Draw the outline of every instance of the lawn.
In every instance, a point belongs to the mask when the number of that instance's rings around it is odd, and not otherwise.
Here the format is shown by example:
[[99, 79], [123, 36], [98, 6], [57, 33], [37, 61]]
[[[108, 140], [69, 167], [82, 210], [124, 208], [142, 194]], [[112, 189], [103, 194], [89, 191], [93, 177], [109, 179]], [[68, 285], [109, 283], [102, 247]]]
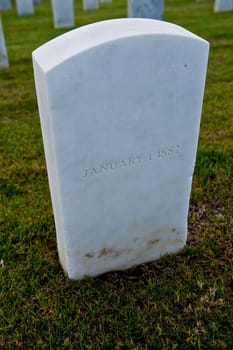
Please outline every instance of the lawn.
[[[35, 48], [66, 31], [54, 29], [50, 1], [43, 0], [36, 7], [35, 17], [18, 17], [15, 9], [1, 13], [10, 64], [10, 69], [0, 71], [0, 251], [0, 349], [27, 349], [128, 350], [221, 349], [231, 350], [233, 345], [233, 12], [213, 13], [213, 1], [207, 0], [200, 2], [193, 0], [166, 0], [165, 20], [181, 25], [209, 41], [211, 45], [198, 151], [189, 211], [189, 232], [187, 245], [181, 253], [175, 256], [167, 256], [156, 262], [139, 266], [123, 272], [112, 272], [96, 278], [87, 278], [81, 281], [70, 281], [63, 272], [58, 261], [54, 221], [52, 210], [33, 78], [31, 54]], [[81, 1], [75, 0], [76, 26], [111, 18], [126, 17], [126, 1], [114, 0], [110, 3], [102, 4], [99, 11], [83, 12]]]

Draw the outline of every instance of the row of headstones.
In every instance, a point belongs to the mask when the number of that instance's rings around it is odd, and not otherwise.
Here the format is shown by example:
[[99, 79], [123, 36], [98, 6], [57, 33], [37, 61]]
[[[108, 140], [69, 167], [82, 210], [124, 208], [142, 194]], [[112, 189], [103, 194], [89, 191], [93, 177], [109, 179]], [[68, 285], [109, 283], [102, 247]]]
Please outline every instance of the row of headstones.
[[[16, 5], [18, 14], [21, 15], [29, 15], [34, 14], [34, 9], [33, 4], [38, 4], [42, 1], [40, 0], [16, 0]], [[11, 0], [0, 0], [0, 10], [10, 10], [12, 9], [12, 5]]]
[[[20, 15], [27, 15], [34, 14], [34, 11], [33, 4], [37, 4], [41, 2], [41, 0], [16, 0], [16, 4], [18, 13]], [[94, 9], [98, 9], [99, 5], [99, 0], [83, 0], [83, 6], [84, 10]], [[11, 0], [0, 0], [0, 10], [10, 10], [12, 7]], [[65, 0], [67, 1], [59, 0], [52, 0], [52, 3], [53, 7], [63, 8], [61, 7], [68, 2], [69, 3], [73, 2], [73, 0]], [[113, 0], [100, 0], [103, 3], [110, 2]]]
[[[128, 17], [149, 18], [163, 20], [164, 4], [164, 0], [128, 0]], [[74, 19], [73, 0], [52, 0], [52, 4], [55, 28], [70, 27], [74, 26]], [[37, 4], [41, 2], [41, 0], [16, 0], [17, 10], [19, 15], [28, 15], [34, 13], [33, 3]], [[5, 68], [9, 66], [7, 57], [7, 53], [4, 40], [4, 36], [1, 23], [0, 24], [0, 69]], [[215, 0], [215, 4], [214, 8], [216, 12], [233, 10], [233, 0]], [[83, 10], [95, 10], [99, 8], [99, 0], [87, 0], [83, 0]], [[12, 7], [11, 0], [0, 0], [0, 10], [10, 10]], [[100, 0], [103, 3], [113, 1], [111, 0]]]
[[[40, 0], [16, 0], [17, 11], [19, 15], [33, 15], [34, 13], [34, 9], [33, 4], [38, 4], [42, 1]], [[73, 10], [73, 0], [51, 0], [52, 2], [52, 6], [55, 11], [60, 11], [64, 10], [66, 14], [69, 8]], [[83, 0], [83, 9], [86, 10], [94, 10], [99, 8], [99, 0]], [[9, 10], [13, 7], [12, 6], [11, 0], [0, 0], [0, 10]], [[102, 3], [112, 2], [112, 0], [100, 0], [101, 4]], [[67, 3], [69, 4], [67, 8]]]
[[[0, 10], [11, 10], [12, 8], [12, 4], [11, 0], [0, 0]], [[16, 5], [20, 7], [21, 5], [22, 7], [24, 3], [26, 8], [31, 1], [32, 3], [33, 4], [38, 4], [42, 1], [40, 0], [34, 0], [30, 1], [24, 0], [20, 1], [16, 0]], [[31, 4], [30, 7], [32, 7]]]
[[[128, 0], [128, 17], [152, 18], [162, 20], [163, 16], [164, 0]], [[56, 28], [65, 27], [72, 27], [74, 24], [74, 19], [73, 0], [52, 0], [52, 5], [54, 17], [54, 23]], [[33, 3], [40, 3], [40, 0], [16, 0], [17, 11], [19, 15], [30, 15], [34, 14], [34, 10]], [[96, 10], [99, 8], [99, 0], [87, 0], [83, 0], [83, 8], [85, 11], [90, 10]], [[8, 10], [12, 8], [11, 0], [0, 0], [0, 10]], [[112, 0], [100, 0], [103, 3], [112, 2]]]
[[[143, 0], [128, 0], [128, 16], [133, 17], [150, 18], [162, 20], [163, 16], [164, 0]], [[74, 26], [74, 17], [73, 0], [52, 0], [52, 5], [54, 20], [54, 24], [55, 28], [59, 28], [70, 27]], [[38, 4], [42, 0], [16, 0], [17, 11], [19, 15], [32, 15], [34, 11], [33, 3]], [[9, 65], [7, 57], [7, 51], [5, 45], [3, 30], [1, 24], [0, 31], [0, 69], [7, 68]], [[95, 10], [99, 8], [99, 0], [83, 0], [83, 10]], [[0, 0], [0, 10], [10, 10], [12, 7], [11, 0]], [[100, 0], [103, 3], [110, 2], [113, 0]]]
[[[163, 16], [164, 0], [128, 0], [128, 17], [152, 18], [157, 19], [162, 19]], [[52, 0], [52, 3], [54, 12], [54, 16], [59, 18], [61, 16], [60, 13], [64, 12], [64, 17], [67, 13], [67, 17], [71, 19], [68, 21], [69, 25], [73, 26], [73, 0]], [[17, 8], [19, 15], [32, 14], [34, 13], [33, 3], [37, 4], [41, 2], [41, 0], [16, 0]], [[215, 12], [228, 11], [233, 10], [233, 0], [215, 0], [214, 8]], [[97, 10], [99, 7], [99, 0], [83, 0], [83, 10]], [[11, 0], [0, 0], [0, 10], [7, 10], [11, 9]], [[113, 0], [100, 0], [103, 3], [110, 2]]]

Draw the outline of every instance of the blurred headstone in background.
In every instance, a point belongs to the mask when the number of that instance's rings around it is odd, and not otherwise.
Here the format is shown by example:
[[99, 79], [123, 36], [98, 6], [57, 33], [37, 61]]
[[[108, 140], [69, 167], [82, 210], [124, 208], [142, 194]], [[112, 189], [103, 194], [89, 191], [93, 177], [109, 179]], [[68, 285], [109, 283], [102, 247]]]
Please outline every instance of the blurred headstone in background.
[[1, 16], [0, 19], [0, 69], [5, 69], [9, 67], [8, 59], [7, 54], [7, 52], [5, 44], [3, 29], [1, 21]]
[[128, 0], [128, 17], [139, 18], [147, 18], [152, 19], [163, 20], [164, 6], [164, 0]]
[[233, 9], [233, 0], [215, 0], [214, 9], [215, 12], [232, 11]]
[[12, 8], [11, 4], [11, 0], [0, 0], [0, 10], [10, 10]]
[[83, 0], [83, 9], [84, 11], [91, 10], [97, 10], [99, 7], [99, 0]]
[[16, 2], [17, 12], [19, 16], [29, 15], [33, 15], [34, 13], [33, 0], [16, 0]]
[[74, 7], [73, 0], [52, 0], [52, 4], [54, 23], [54, 27], [56, 28], [60, 28], [73, 27], [75, 22], [74, 17]]

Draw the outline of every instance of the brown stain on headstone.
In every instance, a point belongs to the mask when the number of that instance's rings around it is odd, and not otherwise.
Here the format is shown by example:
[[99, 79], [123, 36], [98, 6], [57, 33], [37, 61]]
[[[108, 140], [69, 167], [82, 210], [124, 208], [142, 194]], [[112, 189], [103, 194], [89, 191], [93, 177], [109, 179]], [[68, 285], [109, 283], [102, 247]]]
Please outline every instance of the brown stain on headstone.
[[148, 247], [149, 248], [150, 248], [157, 244], [157, 242], [158, 244], [160, 240], [159, 239], [156, 239], [148, 241], [147, 245]]
[[94, 253], [90, 252], [88, 253], [87, 253], [83, 256], [88, 258], [92, 258], [96, 255]]
[[84, 255], [84, 257], [89, 259], [97, 257], [98, 258], [108, 258], [106, 257], [116, 258], [126, 253], [129, 253], [129, 251], [128, 249], [116, 250], [118, 249], [108, 248], [103, 248], [99, 252], [93, 253], [95, 252], [89, 252]]
[[101, 258], [109, 256], [114, 257], [118, 257], [127, 251], [123, 250], [118, 250], [111, 248], [104, 248], [102, 249], [101, 249], [98, 255], [98, 258]]
[[104, 248], [100, 250], [98, 257], [99, 258], [103, 257], [112, 253], [114, 251], [112, 250], [114, 249]]

